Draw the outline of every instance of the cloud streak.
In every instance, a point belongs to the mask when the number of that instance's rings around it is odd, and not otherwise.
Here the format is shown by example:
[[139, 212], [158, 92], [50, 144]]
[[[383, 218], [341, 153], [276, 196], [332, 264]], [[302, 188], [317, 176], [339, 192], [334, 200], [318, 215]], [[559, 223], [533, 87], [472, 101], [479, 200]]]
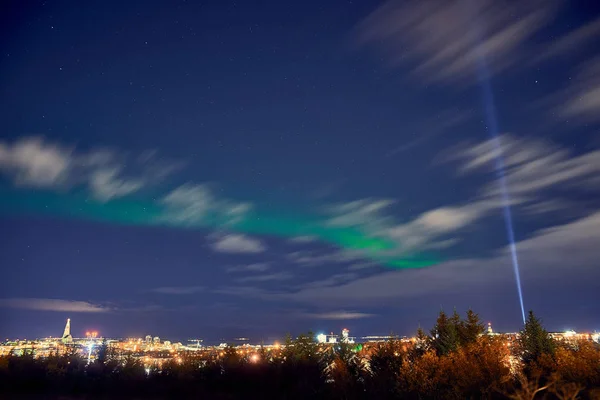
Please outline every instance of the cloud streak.
[[[405, 298], [414, 298], [435, 293], [439, 295], [452, 293], [456, 290], [464, 291], [471, 287], [493, 286], [505, 281], [514, 279], [508, 249], [503, 249], [495, 257], [478, 259], [459, 259], [442, 263], [432, 267], [388, 272], [356, 280], [339, 286], [307, 288], [292, 294], [276, 294], [272, 298], [282, 298], [313, 304], [331, 303], [358, 304], [378, 303], [392, 299]], [[542, 275], [546, 280], [550, 277], [568, 279], [574, 277], [582, 280], [593, 281], [600, 279], [600, 272], [597, 268], [597, 248], [600, 241], [600, 212], [570, 223], [554, 227], [540, 232], [532, 238], [516, 243], [522, 267], [522, 277], [524, 281], [538, 281]], [[565, 268], [564, 254], [569, 254], [569, 268]]]
[[519, 64], [519, 60], [528, 54], [524, 51], [524, 44], [552, 20], [556, 8], [554, 2], [528, 2], [500, 3], [493, 0], [484, 0], [472, 2], [462, 1], [430, 1], [420, 2], [388, 1], [378, 8], [358, 26], [358, 41], [360, 45], [377, 44], [386, 55], [393, 65], [408, 64], [412, 66], [413, 73], [431, 82], [458, 83], [473, 78], [479, 57], [484, 57], [492, 72], [498, 72]]
[[266, 271], [270, 269], [270, 265], [267, 263], [254, 263], [252, 264], [235, 266], [227, 268], [226, 271], [229, 272], [262, 272]]
[[41, 298], [8, 298], [6, 299], [0, 299], [0, 307], [31, 310], [42, 311], [64, 312], [85, 313], [100, 313], [112, 311], [107, 307], [83, 301]]
[[351, 320], [369, 318], [376, 316], [374, 314], [346, 311], [331, 311], [333, 312], [317, 313], [311, 313], [301, 314], [302, 317], [307, 318], [313, 319], [334, 320]]
[[12, 180], [16, 186], [60, 190], [70, 189], [74, 187], [86, 186], [92, 197], [99, 201], [104, 202], [132, 194], [159, 181], [177, 169], [177, 165], [173, 163], [160, 163], [149, 156], [132, 163], [131, 173], [126, 173], [119, 155], [114, 151], [97, 149], [86, 152], [78, 151], [75, 146], [69, 146], [53, 143], [39, 136], [21, 138], [11, 143], [0, 141], [0, 173]]
[[260, 240], [241, 234], [226, 234], [219, 237], [212, 245], [212, 247], [215, 251], [225, 253], [246, 253], [250, 254], [257, 253], [261, 253], [267, 250], [267, 247]]

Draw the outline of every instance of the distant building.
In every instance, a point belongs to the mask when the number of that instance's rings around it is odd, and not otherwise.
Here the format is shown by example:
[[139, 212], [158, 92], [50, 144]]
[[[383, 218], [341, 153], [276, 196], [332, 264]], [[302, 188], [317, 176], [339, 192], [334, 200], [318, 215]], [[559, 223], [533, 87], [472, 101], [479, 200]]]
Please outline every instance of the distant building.
[[157, 335], [157, 337], [154, 337], [153, 342], [155, 344], [160, 344], [160, 339]]
[[355, 342], [355, 338], [351, 337], [349, 337], [349, 330], [345, 328], [342, 331], [341, 342], [344, 343], [353, 343]]
[[64, 344], [69, 344], [73, 342], [73, 340], [72, 336], [70, 332], [70, 319], [67, 319], [63, 334], [62, 339], [61, 339]]
[[150, 344], [152, 341], [152, 337], [151, 335], [147, 335], [145, 338], [145, 342], [148, 344]]

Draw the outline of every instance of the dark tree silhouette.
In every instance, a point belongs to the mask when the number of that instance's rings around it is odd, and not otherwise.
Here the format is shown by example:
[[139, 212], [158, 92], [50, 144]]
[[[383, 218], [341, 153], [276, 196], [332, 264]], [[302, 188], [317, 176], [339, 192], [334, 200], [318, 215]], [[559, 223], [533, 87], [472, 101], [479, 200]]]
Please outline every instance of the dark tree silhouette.
[[533, 311], [529, 311], [528, 317], [523, 329], [520, 331], [519, 342], [520, 348], [522, 352], [522, 359], [525, 364], [528, 365], [539, 360], [541, 356], [545, 354], [551, 355], [555, 352], [556, 344], [542, 325], [541, 321], [534, 315]]
[[478, 314], [469, 309], [466, 315], [466, 319], [460, 322], [459, 332], [460, 340], [461, 345], [466, 345], [471, 343], [475, 343], [480, 336], [485, 332], [485, 327], [481, 322]]
[[439, 356], [440, 355], [445, 355], [457, 349], [459, 345], [459, 334], [460, 318], [455, 311], [452, 317], [448, 318], [444, 311], [440, 311], [434, 327], [431, 331], [431, 344]]

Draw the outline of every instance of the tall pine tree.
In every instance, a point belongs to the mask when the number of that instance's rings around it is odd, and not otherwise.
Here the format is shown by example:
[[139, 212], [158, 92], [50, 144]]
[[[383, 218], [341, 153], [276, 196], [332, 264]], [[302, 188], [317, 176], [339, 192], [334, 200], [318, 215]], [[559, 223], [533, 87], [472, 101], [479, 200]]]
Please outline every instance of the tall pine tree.
[[455, 311], [452, 317], [448, 318], [444, 311], [440, 311], [434, 327], [431, 331], [431, 343], [438, 355], [444, 355], [457, 349], [459, 345], [459, 337], [458, 330], [460, 322], [460, 318]]
[[466, 315], [466, 320], [461, 321], [460, 326], [459, 332], [460, 340], [461, 345], [465, 345], [476, 342], [480, 335], [482, 335], [485, 331], [485, 327], [481, 322], [478, 314], [469, 309]]
[[541, 321], [534, 315], [532, 311], [529, 311], [528, 317], [523, 329], [520, 332], [519, 342], [522, 353], [523, 363], [528, 364], [537, 360], [542, 354], [553, 354], [556, 346], [554, 341], [542, 325]]

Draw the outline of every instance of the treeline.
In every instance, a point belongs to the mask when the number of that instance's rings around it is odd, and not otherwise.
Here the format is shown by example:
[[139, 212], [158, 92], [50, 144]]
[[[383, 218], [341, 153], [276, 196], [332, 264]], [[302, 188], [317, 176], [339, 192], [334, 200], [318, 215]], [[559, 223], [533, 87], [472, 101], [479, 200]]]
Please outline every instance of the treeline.
[[441, 312], [429, 334], [419, 330], [414, 341], [408, 343], [397, 340], [365, 345], [361, 348], [343, 342], [334, 346], [317, 344], [312, 333], [300, 335], [297, 339], [288, 338], [280, 350], [270, 351], [263, 349], [252, 355], [242, 354], [232, 347], [216, 352], [201, 354], [191, 352], [183, 355], [181, 361], [169, 360], [159, 369], [146, 370], [141, 360], [130, 355], [116, 355], [106, 344], [101, 348], [96, 360], [89, 364], [74, 352], [37, 359], [30, 355], [0, 357], [0, 398], [57, 399], [180, 399], [184, 398], [215, 399], [533, 399], [600, 399], [600, 350], [597, 343], [582, 341], [567, 344], [554, 341], [532, 312], [517, 340], [511, 341], [504, 337], [486, 335], [477, 314], [469, 310], [464, 319], [455, 312], [451, 315]]

